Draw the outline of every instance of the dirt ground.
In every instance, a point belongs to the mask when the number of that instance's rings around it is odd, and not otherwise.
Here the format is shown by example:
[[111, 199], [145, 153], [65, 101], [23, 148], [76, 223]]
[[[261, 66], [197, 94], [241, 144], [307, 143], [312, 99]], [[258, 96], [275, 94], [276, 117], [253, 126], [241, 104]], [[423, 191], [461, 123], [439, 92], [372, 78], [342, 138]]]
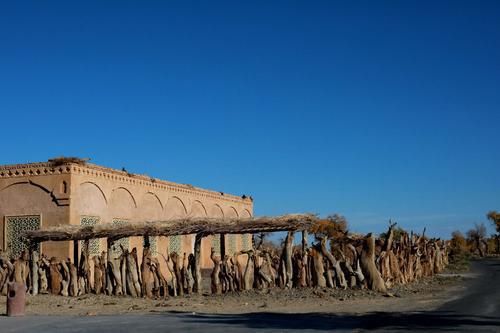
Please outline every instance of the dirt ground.
[[[389, 297], [366, 290], [310, 289], [296, 289], [288, 290], [274, 289], [263, 291], [252, 291], [237, 293], [231, 293], [220, 296], [213, 296], [206, 293], [202, 295], [188, 295], [181, 297], [154, 300], [125, 297], [116, 297], [100, 295], [86, 295], [78, 297], [68, 297], [49, 295], [40, 295], [29, 297], [26, 309], [27, 315], [66, 315], [89, 316], [108, 314], [135, 314], [174, 311], [219, 314], [231, 314], [257, 312], [272, 312], [295, 313], [320, 312], [349, 313], [363, 313], [377, 311], [393, 312], [398, 311], [416, 311], [433, 309], [451, 298], [463, 289], [464, 276], [453, 274], [447, 274], [427, 279], [405, 286], [396, 286], [390, 290], [394, 297]], [[2, 296], [0, 303], [5, 305], [6, 297]], [[5, 306], [0, 313], [5, 314]]]

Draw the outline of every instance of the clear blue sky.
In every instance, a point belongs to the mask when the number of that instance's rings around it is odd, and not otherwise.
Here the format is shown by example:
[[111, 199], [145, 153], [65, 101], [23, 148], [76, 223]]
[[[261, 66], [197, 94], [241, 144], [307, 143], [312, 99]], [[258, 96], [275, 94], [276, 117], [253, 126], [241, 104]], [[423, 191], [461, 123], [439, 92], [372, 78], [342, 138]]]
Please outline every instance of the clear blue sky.
[[405, 227], [420, 230], [425, 224], [432, 235], [447, 236], [454, 229], [467, 230], [474, 222], [486, 222], [486, 211], [500, 208], [500, 1], [341, 1], [227, 1], [60, 1], [5, 1], [0, 4], [0, 109], [1, 135], [0, 164], [46, 160], [57, 155], [91, 157], [94, 163], [231, 193], [254, 195], [256, 215], [271, 215], [291, 212], [340, 213], [347, 217], [354, 232], [382, 231], [391, 217]]

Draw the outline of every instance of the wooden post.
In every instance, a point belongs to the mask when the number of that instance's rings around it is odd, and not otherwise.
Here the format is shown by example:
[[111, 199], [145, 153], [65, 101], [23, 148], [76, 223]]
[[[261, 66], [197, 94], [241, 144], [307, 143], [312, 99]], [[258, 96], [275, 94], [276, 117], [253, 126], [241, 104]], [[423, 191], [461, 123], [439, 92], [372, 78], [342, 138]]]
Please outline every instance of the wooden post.
[[368, 288], [376, 291], [385, 293], [387, 290], [385, 283], [376, 267], [375, 262], [375, 238], [371, 232], [365, 236], [363, 243], [363, 249], [361, 255], [360, 261], [362, 272], [367, 282]]
[[308, 231], [303, 229], [302, 234], [302, 262], [301, 275], [303, 275], [301, 278], [301, 282], [300, 282], [302, 287], [310, 286], [311, 284], [311, 273], [308, 252]]
[[38, 243], [31, 242], [29, 247], [30, 249], [30, 274], [31, 292], [33, 296], [38, 294], [39, 289], [38, 280], [39, 280], [38, 267], [39, 255], [36, 249], [37, 249], [37, 245]]
[[202, 286], [201, 265], [201, 253], [202, 235], [200, 234], [196, 234], [195, 238], [194, 247], [194, 278], [195, 282], [194, 287], [194, 292], [200, 294], [202, 293]]
[[302, 233], [302, 252], [303, 256], [305, 255], [308, 245], [308, 234], [307, 230], [303, 230]]
[[87, 294], [88, 292], [89, 294], [91, 290], [90, 277], [90, 269], [89, 258], [90, 260], [89, 251], [89, 239], [86, 239], [84, 240], [83, 249], [84, 247], [83, 251], [85, 254], [85, 268], [84, 266], [86, 279], [85, 281], [86, 285], [85, 286]]
[[292, 231], [288, 231], [287, 236], [285, 240], [284, 253], [285, 253], [284, 258], [284, 262], [286, 270], [286, 274], [285, 287], [288, 288], [292, 288], [293, 280], [293, 269], [292, 258], [293, 246], [294, 232]]
[[79, 242], [78, 240], [74, 240], [73, 243], [73, 261], [75, 266], [78, 267], [79, 267], [79, 257], [80, 253], [79, 252]]
[[225, 249], [225, 245], [226, 235], [224, 234], [220, 234], [220, 253], [221, 259], [225, 257], [226, 252]]

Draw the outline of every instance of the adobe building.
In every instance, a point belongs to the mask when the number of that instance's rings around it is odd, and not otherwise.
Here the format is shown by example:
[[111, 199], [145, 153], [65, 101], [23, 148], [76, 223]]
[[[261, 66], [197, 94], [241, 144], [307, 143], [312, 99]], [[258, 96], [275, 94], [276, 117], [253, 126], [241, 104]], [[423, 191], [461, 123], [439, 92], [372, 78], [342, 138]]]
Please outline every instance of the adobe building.
[[[93, 225], [103, 223], [119, 224], [124, 222], [169, 220], [186, 217], [246, 218], [253, 216], [253, 200], [244, 196], [241, 197], [161, 180], [142, 175], [133, 174], [88, 163], [84, 160], [73, 158], [59, 158], [46, 162], [9, 165], [0, 166], [0, 248], [12, 255], [18, 255], [26, 246], [20, 236], [21, 231], [66, 224], [79, 225]], [[181, 253], [193, 253], [194, 239], [192, 235], [169, 237], [149, 237], [150, 245], [153, 255], [161, 254], [166, 255], [166, 251]], [[81, 245], [75, 246], [73, 242], [46, 242], [41, 245], [40, 251], [50, 257], [73, 258], [78, 255]], [[248, 249], [251, 245], [251, 235], [226, 235], [224, 245], [227, 253], [231, 254], [241, 249]], [[207, 268], [212, 266], [209, 256], [211, 247], [219, 251], [221, 236], [205, 237], [202, 242], [202, 267]], [[139, 259], [142, 255], [143, 237], [131, 237], [117, 242], [127, 248], [137, 247]], [[90, 241], [90, 251], [93, 256], [106, 250], [106, 239]]]

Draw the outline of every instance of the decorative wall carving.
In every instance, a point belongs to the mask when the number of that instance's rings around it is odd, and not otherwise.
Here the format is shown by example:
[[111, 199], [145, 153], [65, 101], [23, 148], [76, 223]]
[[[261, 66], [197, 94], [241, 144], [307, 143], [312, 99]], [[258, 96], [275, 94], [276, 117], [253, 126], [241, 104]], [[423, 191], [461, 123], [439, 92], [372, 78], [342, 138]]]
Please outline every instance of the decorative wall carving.
[[[30, 215], [28, 216], [5, 216], [6, 234], [6, 247], [7, 251], [11, 257], [17, 257], [21, 254], [23, 250], [27, 250], [29, 246], [25, 239], [21, 237], [23, 232], [29, 230], [36, 230], [40, 228], [41, 222], [41, 215]], [[37, 249], [39, 252], [39, 244]]]
[[215, 254], [220, 255], [221, 239], [221, 235], [217, 234], [218, 235], [212, 235], [211, 243], [211, 247], [214, 249]]
[[251, 234], [243, 234], [242, 236], [241, 234], [242, 246], [242, 250], [245, 251], [249, 250], [252, 248], [252, 244], [251, 240], [252, 236]]
[[169, 237], [169, 252], [171, 253], [175, 252], [180, 255], [181, 255], [181, 236], [173, 236]]
[[[97, 216], [81, 216], [80, 223], [83, 226], [93, 226], [97, 225], [100, 221], [100, 218]], [[92, 255], [100, 255], [100, 240], [98, 239], [91, 239], [89, 242], [89, 254]], [[80, 246], [83, 246], [83, 242], [81, 242]]]
[[[130, 248], [130, 241], [128, 237], [124, 238], [122, 238], [114, 242], [113, 249], [113, 253], [116, 255], [120, 255], [122, 252], [120, 248], [120, 245], [122, 245], [124, 249], [129, 250]], [[129, 222], [128, 220], [124, 219], [114, 218], [112, 224], [118, 226], [128, 224]]]
[[236, 240], [238, 236], [236, 235], [230, 234], [226, 236], [228, 240], [228, 243], [227, 254], [231, 256], [236, 252]]

